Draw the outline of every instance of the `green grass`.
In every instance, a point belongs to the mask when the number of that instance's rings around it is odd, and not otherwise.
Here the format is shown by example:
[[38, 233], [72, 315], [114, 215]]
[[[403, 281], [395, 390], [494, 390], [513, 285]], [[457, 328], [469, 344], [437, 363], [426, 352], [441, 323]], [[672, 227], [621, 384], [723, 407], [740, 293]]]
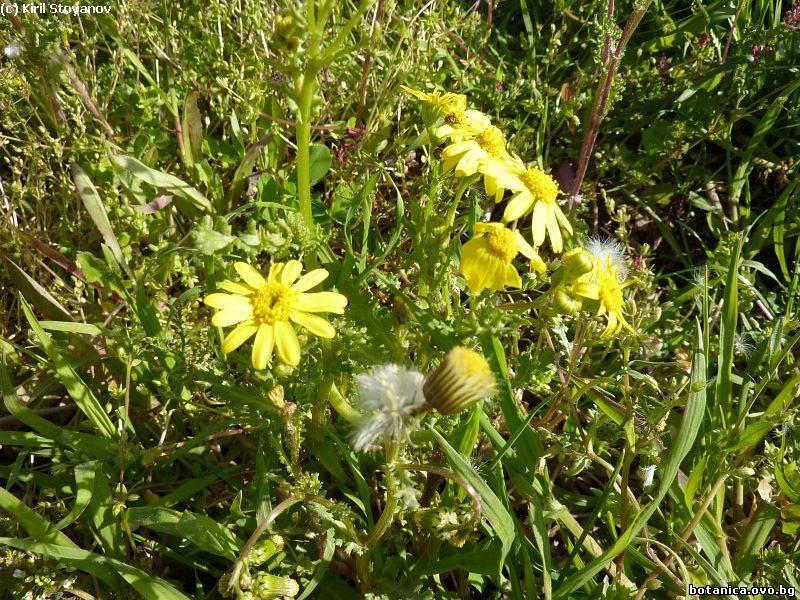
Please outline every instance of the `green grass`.
[[[688, 584], [799, 585], [800, 461], [797, 427], [800, 262], [798, 188], [800, 145], [800, 33], [787, 26], [790, 2], [618, 2], [609, 18], [606, 2], [414, 2], [408, 1], [115, 3], [109, 16], [1, 18], [0, 29], [0, 152], [0, 467], [0, 597], [173, 598], [269, 597], [267, 574], [296, 581], [302, 598], [684, 598]], [[441, 171], [441, 145], [427, 142], [424, 106], [399, 87], [460, 92], [507, 135], [512, 150], [556, 176], [574, 232], [565, 249], [584, 246], [589, 237], [611, 237], [624, 248], [629, 271], [623, 312], [635, 331], [602, 338], [605, 321], [587, 308], [570, 315], [553, 301], [563, 257], [541, 247], [548, 273], [536, 274], [517, 258], [522, 288], [472, 295], [460, 273], [463, 248], [481, 220], [499, 221], [510, 194], [495, 206], [478, 175], [462, 179]], [[341, 292], [350, 301], [344, 315], [327, 315], [338, 333], [329, 342], [301, 330], [302, 361], [293, 369], [274, 356], [266, 371], [252, 369], [249, 343], [225, 357], [204, 297], [234, 275], [237, 260], [260, 267], [293, 259], [330, 271], [320, 290]], [[456, 344], [482, 352], [498, 381], [494, 397], [453, 415], [425, 412], [407, 442], [361, 452], [352, 447], [360, 416], [356, 377], [390, 361], [431, 374]], [[516, 223], [530, 241], [530, 217]]]

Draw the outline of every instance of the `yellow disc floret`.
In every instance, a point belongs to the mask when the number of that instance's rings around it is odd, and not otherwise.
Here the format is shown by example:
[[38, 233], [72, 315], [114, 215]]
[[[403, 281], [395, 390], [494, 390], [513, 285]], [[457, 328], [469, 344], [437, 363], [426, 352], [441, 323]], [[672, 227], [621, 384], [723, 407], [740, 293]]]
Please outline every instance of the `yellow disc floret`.
[[257, 291], [253, 296], [252, 301], [254, 318], [261, 323], [272, 325], [277, 321], [283, 321], [289, 318], [291, 312], [294, 294], [290, 286], [279, 282], [268, 282], [265, 286]]
[[501, 131], [495, 126], [489, 126], [476, 135], [474, 139], [483, 150], [490, 156], [494, 158], [501, 158], [506, 149], [506, 142], [505, 137]]
[[520, 178], [533, 196], [535, 200], [550, 202], [555, 202], [558, 195], [559, 188], [554, 178], [537, 167], [534, 166], [527, 169], [520, 174]]
[[512, 230], [505, 228], [491, 228], [486, 235], [486, 239], [489, 250], [504, 261], [509, 262], [515, 258], [519, 252], [519, 245], [517, 236]]

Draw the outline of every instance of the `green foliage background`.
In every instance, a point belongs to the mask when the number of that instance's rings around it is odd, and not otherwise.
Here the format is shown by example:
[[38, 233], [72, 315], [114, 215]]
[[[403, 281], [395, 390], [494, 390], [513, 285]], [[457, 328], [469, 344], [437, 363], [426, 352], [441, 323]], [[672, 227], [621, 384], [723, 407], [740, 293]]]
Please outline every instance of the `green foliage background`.
[[[296, 579], [304, 597], [624, 598], [681, 596], [687, 583], [797, 584], [800, 478], [796, 423], [798, 387], [798, 158], [800, 154], [800, 32], [792, 28], [791, 4], [780, 1], [653, 1], [627, 46], [591, 158], [575, 220], [578, 234], [612, 236], [626, 247], [636, 280], [626, 309], [639, 336], [601, 341], [597, 325], [508, 307], [544, 284], [524, 275], [525, 291], [470, 300], [457, 274], [459, 248], [490, 203], [476, 183], [457, 196], [458, 182], [440, 175], [424, 148], [419, 108], [398, 86], [462, 92], [506, 132], [516, 153], [551, 170], [568, 189], [603, 65], [604, 39], [617, 39], [634, 3], [618, 1], [609, 19], [606, 2], [508, 0], [500, 3], [383, 1], [373, 3], [317, 77], [310, 156], [314, 228], [300, 216], [295, 168], [296, 84], [312, 40], [300, 4], [241, 0], [232, 2], [113, 3], [109, 16], [3, 18], [1, 44], [10, 47], [0, 64], [0, 380], [6, 413], [0, 416], [1, 589], [6, 598], [54, 598], [69, 588], [90, 597], [211, 598], [255, 527], [286, 497], [320, 498], [285, 510], [270, 526], [286, 545], [258, 570]], [[450, 418], [428, 416], [405, 461], [448, 470], [453, 480], [420, 469], [402, 471], [400, 492], [406, 503], [376, 550], [366, 553], [360, 543], [386, 502], [382, 456], [352, 452], [344, 402], [354, 394], [353, 375], [393, 360], [429, 371], [455, 342], [482, 349], [502, 382], [495, 402]], [[330, 346], [308, 336], [300, 368], [254, 372], [244, 350], [224, 358], [202, 298], [241, 259], [260, 264], [311, 255], [331, 272], [330, 283], [351, 300]], [[475, 517], [461, 482], [481, 503], [480, 524], [460, 540], [444, 534], [423, 509], [449, 511], [460, 524]], [[336, 3], [322, 41], [328, 44], [355, 12], [356, 5]], [[648, 579], [658, 562], [669, 562], [669, 573]]]

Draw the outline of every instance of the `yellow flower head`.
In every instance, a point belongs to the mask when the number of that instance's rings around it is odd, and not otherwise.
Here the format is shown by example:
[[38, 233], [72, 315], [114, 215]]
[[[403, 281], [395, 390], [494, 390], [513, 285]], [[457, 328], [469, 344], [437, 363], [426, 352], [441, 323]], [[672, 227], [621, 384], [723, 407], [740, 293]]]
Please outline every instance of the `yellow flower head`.
[[255, 339], [252, 352], [252, 366], [259, 371], [269, 364], [274, 347], [282, 361], [290, 365], [298, 365], [300, 358], [300, 346], [293, 323], [320, 337], [331, 338], [336, 334], [333, 326], [326, 320], [312, 313], [328, 312], [342, 314], [347, 303], [347, 298], [341, 294], [330, 292], [306, 293], [311, 289], [326, 279], [329, 273], [324, 269], [315, 269], [301, 277], [302, 265], [298, 260], [291, 260], [285, 263], [273, 263], [266, 279], [249, 264], [242, 262], [235, 263], [235, 269], [244, 282], [223, 281], [219, 287], [229, 293], [212, 293], [203, 300], [206, 305], [219, 310], [212, 318], [212, 325], [219, 327], [236, 326], [225, 338], [221, 346], [224, 354], [232, 352], [255, 334]]
[[455, 347], [450, 351], [437, 369], [426, 378], [423, 388], [425, 398], [429, 407], [436, 408], [441, 414], [448, 415], [463, 410], [476, 402], [492, 397], [496, 390], [496, 380], [486, 359], [475, 351], [462, 347]]
[[513, 194], [504, 212], [503, 221], [508, 223], [532, 212], [532, 228], [534, 245], [538, 247], [544, 243], [545, 238], [549, 236], [551, 248], [555, 252], [561, 252], [563, 246], [561, 230], [572, 233], [572, 227], [557, 202], [559, 190], [558, 185], [552, 177], [536, 166], [526, 166], [518, 156], [515, 155], [506, 160], [485, 160], [481, 169], [484, 174], [495, 179], [499, 187], [511, 190]]
[[462, 112], [466, 109], [467, 103], [466, 95], [447, 92], [441, 92], [437, 90], [430, 93], [425, 92], [401, 85], [401, 89], [412, 96], [424, 102], [432, 108], [440, 113], [447, 114], [457, 112]]
[[609, 240], [593, 239], [588, 246], [588, 251], [594, 262], [594, 268], [592, 274], [593, 281], [597, 286], [598, 316], [607, 315], [607, 326], [601, 335], [606, 338], [617, 334], [623, 327], [635, 334], [635, 331], [626, 320], [622, 311], [624, 303], [623, 290], [633, 282], [626, 282], [627, 270], [622, 249], [615, 243]]
[[545, 272], [546, 266], [534, 248], [515, 230], [509, 229], [500, 223], [478, 223], [475, 227], [475, 235], [462, 247], [461, 262], [461, 273], [472, 293], [477, 294], [486, 289], [501, 290], [507, 286], [520, 288], [522, 284], [519, 274], [511, 262], [520, 253], [530, 259], [532, 268], [539, 272]]
[[507, 154], [505, 136], [498, 128], [492, 125], [487, 118], [476, 124], [469, 124], [464, 127], [454, 128], [452, 133], [448, 134], [453, 139], [455, 135], [460, 139], [447, 146], [442, 153], [443, 167], [446, 172], [455, 169], [455, 176], [464, 177], [470, 176], [478, 172], [482, 161], [488, 158], [503, 160]]

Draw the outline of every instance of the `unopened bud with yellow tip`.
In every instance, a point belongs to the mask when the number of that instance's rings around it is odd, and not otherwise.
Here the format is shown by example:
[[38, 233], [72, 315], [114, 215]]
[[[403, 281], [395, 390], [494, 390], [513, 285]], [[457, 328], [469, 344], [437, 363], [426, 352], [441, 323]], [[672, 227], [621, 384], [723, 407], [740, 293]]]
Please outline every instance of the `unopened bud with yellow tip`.
[[251, 566], [259, 566], [265, 563], [269, 560], [276, 554], [282, 550], [284, 545], [284, 539], [279, 535], [276, 534], [265, 540], [259, 541], [250, 553], [248, 561]]
[[571, 284], [580, 277], [590, 272], [593, 268], [593, 264], [591, 256], [587, 252], [580, 248], [576, 248], [564, 254], [562, 264], [553, 274], [551, 281], [554, 285], [558, 285]]
[[475, 351], [462, 347], [455, 347], [450, 351], [437, 369], [425, 379], [423, 391], [428, 407], [437, 409], [442, 415], [449, 415], [464, 410], [477, 402], [491, 397], [496, 392], [496, 380], [486, 359]]
[[299, 587], [296, 581], [290, 578], [277, 576], [266, 573], [260, 573], [255, 576], [252, 589], [255, 597], [264, 600], [283, 597], [295, 597], [299, 591]]

